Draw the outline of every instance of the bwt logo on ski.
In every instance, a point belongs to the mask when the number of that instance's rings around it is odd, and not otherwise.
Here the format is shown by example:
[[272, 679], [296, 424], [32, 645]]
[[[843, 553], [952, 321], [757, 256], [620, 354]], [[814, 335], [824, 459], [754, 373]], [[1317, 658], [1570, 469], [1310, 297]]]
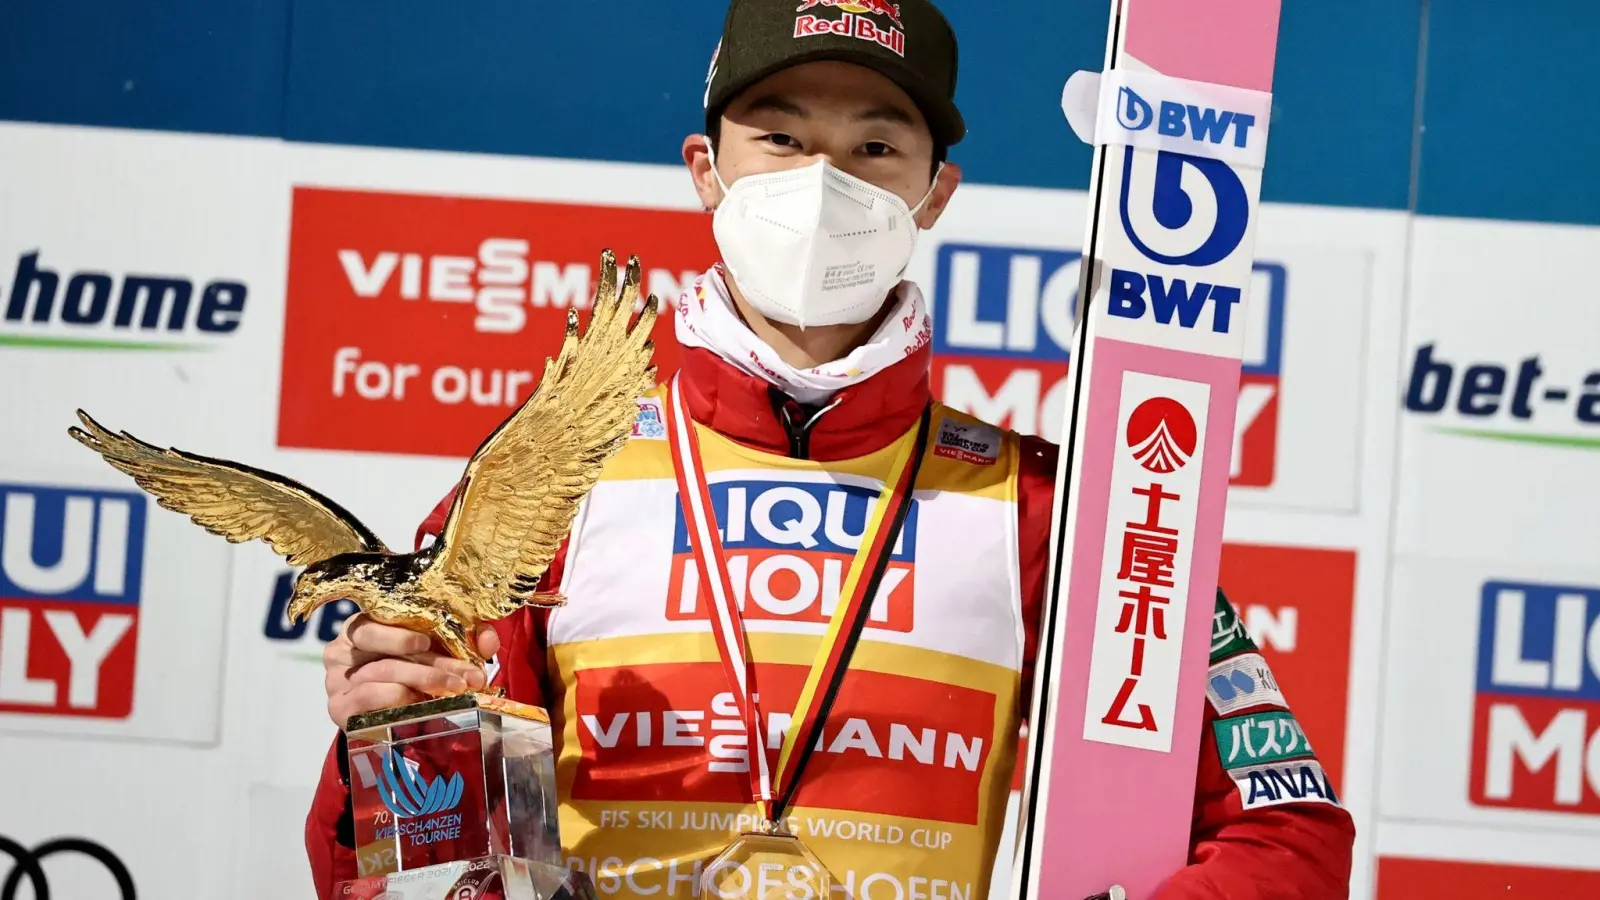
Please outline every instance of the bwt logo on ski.
[[42, 260], [40, 249], [20, 254], [2, 307], [5, 343], [51, 347], [107, 349], [162, 349], [173, 344], [171, 338], [178, 336], [206, 337], [234, 333], [242, 319], [248, 292], [243, 282], [219, 279], [199, 285], [184, 276], [131, 273], [119, 276], [106, 271], [88, 270], [74, 272]]
[[[797, 805], [976, 824], [981, 784], [990, 750], [995, 698], [989, 693], [897, 674], [852, 669], [820, 735], [807, 782]], [[574, 777], [572, 796], [578, 800], [748, 803], [750, 757], [746, 730], [720, 661], [583, 669], [577, 671], [575, 706], [581, 759]], [[809, 668], [804, 665], [758, 664], [756, 674], [769, 761], [775, 770], [782, 739]]]
[[[1440, 430], [1467, 436], [1579, 447], [1595, 447], [1594, 437], [1583, 437], [1583, 430], [1600, 425], [1600, 369], [1583, 375], [1580, 388], [1549, 374], [1544, 358], [1536, 353], [1515, 362], [1462, 360], [1431, 342], [1416, 349], [1403, 403], [1410, 413], [1454, 421]], [[1562, 427], [1536, 429], [1535, 420], [1550, 424], [1562, 422]]]
[[[736, 601], [748, 621], [783, 621], [827, 623], [838, 605], [841, 588], [878, 495], [874, 490], [831, 483], [791, 483], [760, 481], [731, 481], [711, 484], [710, 491]], [[918, 502], [913, 498], [866, 624], [866, 628], [908, 633], [914, 626], [913, 594]], [[666, 615], [671, 620], [708, 619], [711, 613], [701, 598], [700, 578], [680, 503], [675, 528], [671, 584]]]
[[0, 711], [102, 718], [126, 718], [132, 710], [147, 506], [138, 493], [0, 484]]
[[[936, 280], [932, 294], [934, 333], [933, 387], [943, 402], [993, 423], [1025, 433], [1058, 438], [1065, 409], [1066, 378], [1082, 256], [1077, 251], [954, 243], [940, 245], [936, 252]], [[1260, 261], [1254, 265], [1248, 321], [1243, 323], [1246, 348], [1238, 405], [1231, 484], [1264, 488], [1274, 482], [1287, 272], [1283, 265]], [[1164, 296], [1177, 300], [1163, 281]], [[1184, 286], [1185, 296], [1192, 304], [1192, 288]]]
[[1182, 138], [1187, 137], [1198, 143], [1222, 144], [1232, 131], [1232, 145], [1241, 149], [1248, 145], [1250, 130], [1256, 123], [1254, 115], [1162, 100], [1154, 106], [1129, 87], [1121, 87], [1118, 92], [1117, 123], [1129, 131], [1142, 131], [1154, 124], [1158, 133], [1165, 136]]
[[1203, 324], [1201, 315], [1210, 303], [1209, 327], [1214, 333], [1230, 333], [1234, 307], [1243, 299], [1239, 288], [1196, 282], [1192, 284], [1181, 278], [1165, 278], [1159, 275], [1144, 275], [1123, 269], [1112, 269], [1109, 302], [1111, 315], [1140, 320], [1149, 314], [1160, 324], [1177, 323], [1180, 327], [1191, 329]]
[[1600, 588], [1492, 581], [1482, 588], [1470, 800], [1479, 805], [1590, 814], [1600, 813]]
[[[1153, 160], [1126, 147], [1119, 198], [1119, 212], [1125, 235], [1140, 254], [1151, 262], [1166, 266], [1204, 268], [1228, 260], [1241, 245], [1250, 221], [1250, 199], [1242, 182], [1226, 162], [1159, 150]], [[1113, 305], [1113, 313], [1138, 318], [1129, 311], [1118, 312]], [[1136, 172], [1150, 177], [1134, 178]]]

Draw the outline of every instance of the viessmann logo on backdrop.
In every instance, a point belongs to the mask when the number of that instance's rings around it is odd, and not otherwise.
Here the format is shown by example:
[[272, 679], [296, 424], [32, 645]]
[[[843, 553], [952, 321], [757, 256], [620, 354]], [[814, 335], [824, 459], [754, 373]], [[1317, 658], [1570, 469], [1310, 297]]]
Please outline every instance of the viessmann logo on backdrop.
[[[278, 441], [280, 446], [465, 456], [533, 390], [547, 358], [558, 352], [568, 308], [587, 309], [592, 301], [601, 250], [611, 247], [621, 262], [636, 253], [645, 271], [645, 289], [669, 303], [717, 258], [708, 216], [689, 212], [299, 188], [294, 193]], [[656, 331], [656, 362], [663, 376], [677, 366], [670, 314], [663, 315]]]
[[145, 538], [146, 506], [141, 493], [0, 483], [0, 711], [100, 718], [126, 718], [132, 711]]
[[200, 282], [181, 274], [146, 272], [118, 273], [91, 266], [66, 265], [62, 254], [47, 255], [45, 249], [35, 248], [19, 253], [8, 287], [0, 279], [0, 345], [48, 348], [106, 350], [159, 350], [203, 348], [237, 330], [242, 320], [249, 292], [244, 283], [223, 278]]
[[[1065, 407], [1066, 375], [1076, 305], [1081, 256], [1078, 251], [977, 244], [945, 244], [938, 247], [934, 301], [934, 389], [944, 402], [992, 423], [1058, 440]], [[1231, 484], [1268, 487], [1274, 482], [1287, 272], [1282, 265], [1259, 261], [1254, 268], [1241, 388], [1239, 396]], [[1143, 284], [1149, 315], [1162, 322], [1187, 323], [1207, 298], [1198, 296], [1207, 285], [1179, 286]], [[1212, 311], [1199, 318], [1211, 322]]]

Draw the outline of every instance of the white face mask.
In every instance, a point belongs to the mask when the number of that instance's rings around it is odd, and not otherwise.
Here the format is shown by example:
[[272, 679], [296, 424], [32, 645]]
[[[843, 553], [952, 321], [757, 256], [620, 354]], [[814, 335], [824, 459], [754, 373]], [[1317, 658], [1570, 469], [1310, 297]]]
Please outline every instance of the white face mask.
[[900, 197], [837, 169], [824, 159], [808, 167], [741, 177], [731, 187], [723, 183], [712, 156], [712, 171], [725, 195], [714, 216], [714, 234], [731, 277], [746, 300], [767, 318], [801, 327], [863, 323], [873, 316], [902, 277], [914, 251], [918, 229], [915, 219], [932, 194], [934, 188], [911, 210]]

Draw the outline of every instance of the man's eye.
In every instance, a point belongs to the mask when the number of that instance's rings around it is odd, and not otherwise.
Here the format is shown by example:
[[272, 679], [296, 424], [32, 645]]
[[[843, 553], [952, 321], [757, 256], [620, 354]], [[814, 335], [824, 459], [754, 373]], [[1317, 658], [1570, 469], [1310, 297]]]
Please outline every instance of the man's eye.
[[781, 147], [797, 147], [798, 143], [792, 136], [781, 133], [774, 133], [766, 136], [765, 139]]
[[867, 143], [863, 146], [863, 150], [867, 155], [872, 157], [887, 156], [894, 152], [891, 146], [882, 142], [873, 141]]

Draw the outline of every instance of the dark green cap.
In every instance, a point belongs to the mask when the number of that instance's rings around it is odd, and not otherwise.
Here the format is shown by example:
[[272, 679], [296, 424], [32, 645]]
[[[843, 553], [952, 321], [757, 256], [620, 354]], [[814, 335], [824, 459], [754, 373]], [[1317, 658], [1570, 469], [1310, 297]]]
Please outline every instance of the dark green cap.
[[708, 130], [712, 127], [730, 101], [749, 86], [781, 70], [811, 61], [836, 60], [867, 66], [892, 80], [912, 98], [927, 120], [935, 140], [945, 146], [954, 145], [965, 136], [965, 123], [954, 102], [958, 63], [957, 44], [953, 30], [941, 12], [926, 0], [731, 0], [721, 40], [713, 57], [704, 100]]

